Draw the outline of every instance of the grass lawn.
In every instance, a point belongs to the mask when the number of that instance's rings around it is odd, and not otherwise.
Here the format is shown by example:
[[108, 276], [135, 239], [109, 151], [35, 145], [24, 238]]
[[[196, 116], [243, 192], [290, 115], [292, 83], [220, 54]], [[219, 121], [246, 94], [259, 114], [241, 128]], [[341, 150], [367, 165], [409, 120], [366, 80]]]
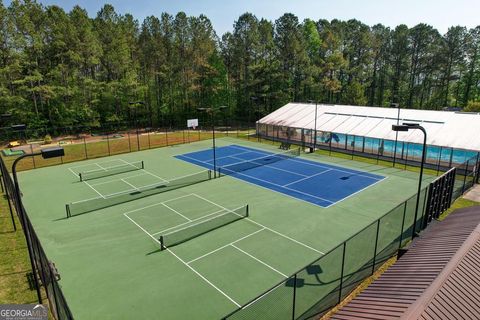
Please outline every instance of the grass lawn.
[[0, 304], [12, 304], [37, 303], [36, 291], [31, 289], [28, 280], [27, 275], [31, 270], [25, 238], [19, 220], [15, 214], [17, 229], [15, 233], [12, 223], [6, 198], [3, 194], [0, 200], [0, 254], [2, 258], [0, 261]]

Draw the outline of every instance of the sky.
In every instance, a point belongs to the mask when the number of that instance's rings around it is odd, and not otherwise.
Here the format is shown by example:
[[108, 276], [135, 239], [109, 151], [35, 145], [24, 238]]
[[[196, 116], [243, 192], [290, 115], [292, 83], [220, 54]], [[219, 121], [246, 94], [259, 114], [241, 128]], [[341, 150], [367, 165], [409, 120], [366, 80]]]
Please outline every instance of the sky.
[[[111, 0], [107, 1], [89, 0], [36, 0], [45, 5], [59, 5], [69, 12], [75, 4], [86, 9], [91, 17], [95, 16], [103, 4], [108, 3], [112, 4], [117, 12], [122, 14], [129, 13], [141, 22], [147, 16], [152, 15], [159, 16], [163, 11], [174, 15], [181, 10], [187, 14], [197, 16], [203, 13], [210, 19], [218, 35], [232, 30], [234, 23], [242, 13], [251, 12], [259, 18], [264, 18], [274, 21], [286, 12], [295, 14], [301, 21], [307, 17], [314, 20], [323, 19], [335, 19], [346, 20], [354, 18], [371, 26], [380, 23], [393, 28], [400, 24], [405, 24], [410, 27], [423, 22], [431, 25], [444, 34], [450, 26], [461, 25], [470, 28], [480, 25], [479, 13], [480, 9], [480, 0], [337, 0], [132, 0]], [[9, 4], [11, 0], [4, 0], [5, 5]]]

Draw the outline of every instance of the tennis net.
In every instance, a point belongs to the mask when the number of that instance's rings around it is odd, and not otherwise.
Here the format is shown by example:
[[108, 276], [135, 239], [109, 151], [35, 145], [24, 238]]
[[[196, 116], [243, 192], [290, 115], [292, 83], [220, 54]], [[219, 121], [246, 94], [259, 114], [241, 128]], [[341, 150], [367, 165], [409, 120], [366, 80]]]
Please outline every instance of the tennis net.
[[291, 159], [300, 155], [300, 148], [296, 148], [282, 153], [272, 154], [257, 158], [253, 159], [250, 159], [232, 164], [219, 167], [218, 171], [221, 177], [222, 173], [224, 175], [235, 174], [235, 173], [244, 171], [263, 166], [272, 164], [280, 161], [285, 160]]
[[212, 179], [211, 178], [211, 170], [206, 170], [200, 172], [180, 177], [174, 179], [140, 187], [138, 188], [116, 193], [110, 195], [83, 200], [66, 204], [66, 210], [67, 218], [77, 215], [105, 208], [119, 204], [131, 201], [153, 195], [184, 187]]
[[177, 245], [219, 228], [249, 216], [248, 204], [232, 210], [225, 209], [224, 212], [220, 213], [214, 217], [188, 225], [160, 236], [159, 240], [161, 245], [162, 250], [172, 246]]
[[80, 181], [84, 181], [108, 176], [136, 170], [144, 169], [144, 161], [139, 161], [137, 162], [127, 163], [104, 168], [86, 171], [82, 172], [78, 174], [80, 179]]

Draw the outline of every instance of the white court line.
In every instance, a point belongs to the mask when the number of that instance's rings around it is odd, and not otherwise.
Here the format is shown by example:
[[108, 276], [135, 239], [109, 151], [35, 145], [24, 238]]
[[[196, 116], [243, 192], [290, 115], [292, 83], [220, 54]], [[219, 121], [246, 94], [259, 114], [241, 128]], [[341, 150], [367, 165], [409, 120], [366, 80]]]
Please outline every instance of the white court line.
[[120, 178], [120, 180], [130, 186], [136, 190], [138, 190], [138, 188], [132, 184], [126, 181], [122, 178], [121, 180]]
[[285, 278], [288, 278], [288, 276], [284, 274], [268, 264], [257, 258], [245, 251], [241, 249], [233, 244], [231, 246], [243, 253], [260, 263], [264, 265], [270, 269], [281, 275]]
[[210, 165], [208, 166], [214, 166], [211, 164], [207, 162], [209, 161], [205, 161], [199, 160], [195, 158], [189, 156], [183, 155], [179, 155], [179, 157], [182, 157], [190, 159], [194, 161], [206, 164]]
[[224, 216], [230, 213], [232, 213], [240, 217], [244, 218], [245, 217], [241, 216], [234, 211], [237, 210], [244, 207], [244, 206], [236, 208], [232, 210], [230, 210], [225, 208], [225, 210], [226, 212], [222, 214], [205, 220], [198, 223], [193, 224], [189, 226], [186, 226], [184, 227], [169, 233], [165, 234], [165, 236], [168, 235], [172, 234], [172, 233], [184, 230], [196, 225], [202, 224], [202, 223], [213, 220], [219, 217]]
[[207, 253], [193, 259], [187, 262], [187, 264], [189, 264], [208, 256], [225, 248], [232, 245], [237, 242], [241, 241], [262, 231], [266, 229], [264, 228], [262, 228], [258, 230], [249, 234], [229, 243], [211, 251]]
[[[281, 236], [298, 244], [314, 251], [323, 255], [326, 254], [312, 247], [292, 238], [281, 233], [268, 227], [253, 220], [247, 217], [242, 220], [247, 220], [255, 224]], [[230, 210], [226, 208], [214, 203], [211, 201], [196, 194], [195, 195], [204, 200], [223, 208], [224, 209], [228, 211], [230, 211]]]
[[282, 188], [299, 193], [314, 198], [331, 203], [336, 203], [336, 202], [319, 197], [311, 194], [294, 189], [293, 188], [285, 187], [281, 185], [258, 178], [254, 176], [248, 175], [241, 172], [234, 172], [233, 175], [238, 174], [238, 175], [242, 175], [248, 177], [252, 179], [258, 180], [268, 184], [276, 186]]
[[139, 208], [126, 212], [126, 214], [127, 214], [143, 210], [151, 207], [158, 206], [170, 201], [182, 198], [193, 195], [194, 194], [186, 194], [188, 195], [183, 195], [179, 197], [177, 197], [173, 199], [169, 199], [169, 200], [157, 203], [156, 203]]
[[[95, 183], [91, 183], [92, 186], [94, 186], [106, 184], [120, 181], [117, 179], [111, 179], [113, 180], [106, 181]], [[148, 175], [149, 174], [143, 173], [139, 174], [129, 176], [122, 179], [128, 179], [136, 177]]]
[[[70, 167], [69, 169], [72, 168], [72, 169], [86, 167], [88, 166], [97, 165], [97, 162], [93, 162], [95, 163], [91, 163], [80, 165]], [[115, 159], [111, 160], [102, 162], [100, 163], [103, 164], [108, 163], [120, 160], [121, 159]]]
[[192, 221], [192, 220], [180, 213], [176, 210], [170, 207], [164, 203], [161, 204], [175, 213], [182, 217], [190, 222]]
[[[358, 176], [360, 176], [371, 179], [376, 180], [383, 180], [384, 177], [380, 178], [377, 178], [361, 174], [357, 174], [362, 172], [362, 171], [355, 169], [351, 169], [352, 171], [350, 171], [339, 169], [341, 167], [334, 165], [318, 163], [310, 159], [299, 158], [305, 161], [301, 161], [297, 160], [294, 158], [290, 158], [292, 159], [286, 159], [296, 162], [301, 163], [307, 165], [333, 170]], [[258, 149], [251, 148], [239, 146], [229, 146], [240, 150], [257, 150], [261, 152], [272, 154], [276, 154], [275, 153]], [[351, 172], [353, 171], [357, 171], [355, 172]], [[312, 162], [314, 163], [309, 163]]]
[[[121, 191], [109, 194], [101, 197], [105, 198], [109, 198], [120, 194], [125, 194], [129, 193], [134, 190], [141, 191], [147, 188], [155, 186], [168, 186], [168, 184], [176, 181], [180, 179], [195, 175], [209, 171], [210, 170], [206, 170], [194, 173], [193, 173], [179, 177], [176, 177], [171, 180], [167, 180], [158, 182], [151, 184], [145, 185], [138, 187], [135, 189], [131, 189], [123, 191]], [[88, 198], [90, 199], [85, 199], [73, 202], [74, 203], [79, 203], [91, 200], [96, 198]], [[116, 180], [112, 180], [110, 181], [114, 181]], [[117, 180], [115, 181], [119, 181], [121, 180]], [[208, 180], [203, 180], [206, 181]], [[160, 184], [163, 183], [165, 184]]]
[[[309, 194], [305, 194], [307, 195], [318, 199], [324, 201], [331, 203], [331, 205], [325, 206], [320, 205], [307, 200], [302, 199], [292, 195], [278, 191], [268, 187], [263, 186], [259, 184], [235, 177], [236, 176], [230, 176], [236, 179], [240, 180], [245, 183], [251, 184], [251, 185], [269, 190], [269, 191], [278, 193], [284, 196], [289, 197], [298, 201], [302, 201], [307, 203], [313, 205], [319, 206], [323, 208], [327, 208], [333, 205], [337, 203], [332, 201], [313, 196]], [[194, 162], [198, 162], [206, 164], [208, 164], [206, 162], [199, 160], [186, 156], [183, 157], [193, 160], [195, 165], [200, 166], [204, 169], [204, 166]], [[277, 186], [282, 187], [282, 186], [268, 182], [269, 183]], [[292, 189], [293, 190], [299, 193], [303, 193], [302, 192]], [[244, 176], [251, 177], [247, 175], [246, 175]], [[257, 178], [256, 178], [258, 180], [262, 180]]]
[[[227, 158], [233, 157], [237, 155], [248, 153], [251, 153], [255, 151], [246, 151], [244, 152], [236, 153], [228, 156], [218, 157], [216, 157], [216, 160]], [[209, 162], [213, 162], [213, 158], [212, 160], [206, 161]]]
[[68, 168], [69, 171], [73, 173], [71, 174], [73, 174], [78, 178], [79, 178], [79, 174], [72, 170], [72, 168]]
[[176, 225], [160, 231], [151, 234], [154, 235], [154, 236], [179, 227], [190, 223], [190, 222], [194, 222], [210, 216], [218, 213], [224, 211], [223, 209], [216, 211], [205, 215], [198, 218], [193, 219], [190, 221], [189, 221], [179, 224]]
[[105, 196], [98, 191], [86, 181], [83, 181], [84, 183], [98, 194], [104, 199], [105, 199]]
[[[278, 168], [267, 164], [257, 163], [262, 167], [266, 167], [281, 171], [282, 171], [296, 175], [298, 175], [304, 177], [309, 177], [309, 176], [302, 174], [294, 172], [284, 169]], [[227, 166], [238, 164], [246, 161], [246, 162], [250, 161], [241, 158], [237, 158], [233, 156], [231, 157], [243, 161], [223, 166], [225, 167], [229, 167]], [[252, 159], [251, 162], [255, 162], [256, 159]], [[285, 160], [289, 160], [287, 159], [282, 159]]]
[[[362, 171], [354, 169], [351, 169], [352, 171], [348, 171], [339, 169], [337, 169], [338, 167], [331, 165], [332, 166], [328, 169], [331, 169], [335, 171], [346, 173], [351, 175], [358, 176], [374, 180], [380, 181], [384, 179], [386, 177], [380, 176], [379, 177], [381, 178], [377, 178], [361, 174]], [[289, 160], [300, 163], [312, 166], [319, 167], [327, 168], [329, 167], [314, 164], [303, 161], [299, 161], [295, 159], [289, 159]], [[312, 162], [314, 161], [310, 160], [308, 160]], [[306, 160], [308, 159], [304, 159], [302, 160]], [[353, 171], [357, 172], [351, 172]]]
[[[124, 164], [119, 164], [111, 166], [102, 167], [102, 169], [101, 169], [88, 170], [81, 173], [86, 173], [102, 171], [107, 171], [116, 168], [121, 167], [125, 167], [125, 165], [126, 164], [129, 166], [134, 168], [137, 170], [141, 170], [141, 168], [134, 165], [134, 163], [132, 163], [124, 162], [126, 163]], [[123, 171], [122, 173], [124, 173]]]
[[170, 199], [160, 202], [163, 203], [161, 204], [169, 202], [183, 198], [190, 196], [194, 196], [194, 194], [189, 194], [180, 196]]
[[319, 175], [323, 174], [327, 172], [332, 171], [332, 169], [327, 169], [329, 170], [326, 170], [322, 172], [317, 173], [310, 176], [305, 177], [296, 181], [291, 182], [284, 185], [282, 186], [285, 187], [292, 184], [298, 183], [298, 182], [306, 180]]
[[[145, 169], [140, 169], [143, 171], [148, 174], [157, 178], [164, 181], [169, 181]], [[121, 161], [122, 161], [127, 164], [131, 164], [130, 163], [123, 159], [117, 159]]]
[[[323, 207], [328, 208], [341, 202], [371, 187], [388, 178], [388, 177], [375, 178], [342, 170], [338, 170], [338, 169], [314, 164], [306, 162], [296, 160], [292, 158], [287, 160], [289, 160], [317, 167], [322, 168], [328, 169], [332, 171], [337, 171], [347, 173], [357, 176], [374, 179], [377, 181], [337, 201], [336, 202], [324, 199], [296, 190], [297, 189], [285, 188], [293, 191], [326, 201], [332, 203], [329, 205]], [[281, 187], [281, 186], [249, 175], [238, 172], [236, 173], [258, 180], [274, 185]], [[248, 150], [248, 148], [242, 149], [244, 148], [240, 148], [233, 146], [230, 147], [236, 148], [240, 150]], [[297, 198], [293, 196], [287, 195], [298, 200], [306, 201], [305, 200]], [[267, 188], [272, 191], [279, 192], [274, 190]], [[249, 183], [251, 183], [247, 181], [241, 180]], [[254, 185], [258, 186], [260, 185], [255, 184]], [[307, 202], [311, 203], [308, 200]]]
[[[340, 203], [341, 202], [363, 191], [383, 181], [389, 177], [385, 177], [381, 180], [379, 180], [357, 191], [351, 194], [346, 197], [343, 198], [335, 203], [334, 204]], [[331, 206], [330, 204], [327, 208]]]
[[93, 163], [96, 165], [101, 169], [105, 171], [107, 171], [107, 168], [106, 168], [102, 166], [98, 163]]
[[[191, 270], [207, 283], [215, 289], [238, 307], [241, 307], [241, 305], [212, 283], [192, 267], [185, 262], [184, 260], [179, 257], [173, 252], [168, 248], [164, 249], [169, 252], [171, 254]], [[161, 246], [161, 244], [159, 240], [154, 237], [142, 227], [138, 224], [126, 214], [123, 215], [126, 217], [138, 227], [151, 238], [157, 243]]]
[[147, 174], [159, 179], [163, 181], [169, 182], [168, 181], [168, 180], [161, 177], [145, 169], [142, 169], [142, 171], [143, 171]]

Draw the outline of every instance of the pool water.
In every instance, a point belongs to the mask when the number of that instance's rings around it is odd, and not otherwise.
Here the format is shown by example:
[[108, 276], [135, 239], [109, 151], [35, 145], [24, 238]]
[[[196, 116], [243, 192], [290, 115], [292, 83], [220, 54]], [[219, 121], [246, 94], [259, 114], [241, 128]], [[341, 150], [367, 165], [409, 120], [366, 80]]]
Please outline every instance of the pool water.
[[[368, 153], [377, 154], [379, 147], [383, 147], [383, 154], [393, 155], [395, 148], [395, 141], [389, 140], [383, 140], [372, 138], [367, 138], [333, 133], [331, 136], [333, 146], [344, 147], [346, 145], [350, 151], [353, 147], [357, 151], [362, 151]], [[428, 145], [426, 158], [428, 163], [438, 163], [439, 158], [441, 162], [450, 163], [450, 159], [453, 163], [460, 164], [465, 162], [469, 159], [477, 156], [477, 152]], [[422, 152], [422, 145], [413, 143], [405, 143], [398, 140], [396, 150], [396, 158], [420, 159]], [[330, 134], [320, 133], [317, 136], [317, 143], [330, 143]]]

